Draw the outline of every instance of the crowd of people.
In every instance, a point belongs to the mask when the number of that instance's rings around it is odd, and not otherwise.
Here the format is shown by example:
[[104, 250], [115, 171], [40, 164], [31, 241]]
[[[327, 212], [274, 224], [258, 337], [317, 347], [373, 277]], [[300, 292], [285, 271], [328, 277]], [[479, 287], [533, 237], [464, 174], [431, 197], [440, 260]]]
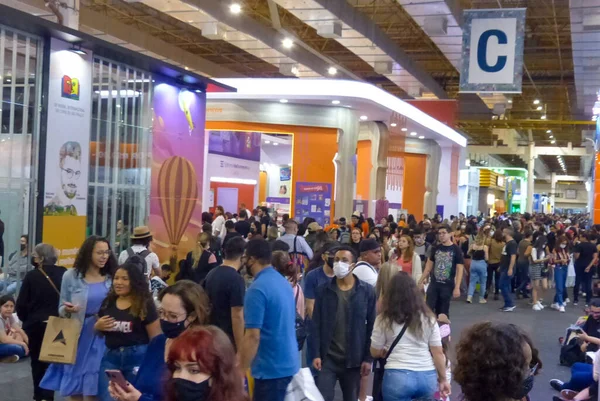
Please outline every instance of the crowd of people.
[[[376, 222], [355, 211], [348, 222], [343, 216], [325, 228], [311, 218], [298, 222], [283, 214], [280, 224], [266, 207], [229, 213], [218, 205], [214, 214], [205, 213], [195, 247], [177, 264], [161, 263], [152, 249], [152, 235], [148, 227], [136, 227], [130, 237], [112, 245], [104, 237], [90, 236], [82, 245], [71, 270], [56, 266], [56, 252], [50, 244], [35, 245], [29, 262], [34, 268], [25, 274], [16, 302], [10, 292], [0, 298], [0, 356], [5, 363], [30, 356], [35, 401], [53, 400], [55, 391], [71, 400], [167, 401], [285, 401], [287, 388], [303, 366], [310, 369], [317, 388], [325, 401], [334, 401], [337, 382], [344, 401], [368, 400], [399, 401], [422, 399], [449, 400], [452, 378], [460, 385], [466, 401], [524, 399], [542, 363], [529, 336], [514, 325], [482, 322], [467, 330], [456, 346], [456, 360], [452, 362], [449, 353], [451, 337], [451, 300], [465, 295], [467, 303], [503, 298], [502, 311], [515, 311], [515, 297], [530, 298], [532, 310], [541, 311], [550, 287], [557, 289], [550, 308], [564, 312], [569, 300], [566, 287], [570, 263], [575, 270], [574, 304], [578, 304], [581, 288], [589, 305], [593, 294], [592, 281], [598, 254], [598, 227], [587, 227], [585, 220], [547, 215], [453, 216], [445, 220], [438, 215], [418, 221], [413, 215], [383, 218]], [[51, 315], [79, 320], [81, 330], [74, 364], [49, 364], [39, 359], [46, 322]], [[375, 372], [374, 387], [368, 389], [368, 377]]]

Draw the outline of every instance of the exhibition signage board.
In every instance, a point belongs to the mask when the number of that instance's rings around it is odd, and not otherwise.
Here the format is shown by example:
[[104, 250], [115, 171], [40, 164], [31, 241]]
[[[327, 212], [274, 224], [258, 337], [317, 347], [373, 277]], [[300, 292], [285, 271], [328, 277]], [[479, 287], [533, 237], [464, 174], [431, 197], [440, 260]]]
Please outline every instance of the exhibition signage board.
[[43, 232], [43, 242], [51, 244], [59, 251], [58, 265], [72, 268], [78, 251], [86, 236], [86, 226], [88, 187], [88, 171], [89, 167], [92, 89], [92, 55], [90, 51], [80, 54], [70, 51], [71, 44], [52, 38], [50, 53], [50, 66], [48, 96], [48, 110], [44, 185]]
[[330, 224], [331, 220], [331, 207], [332, 197], [331, 184], [327, 183], [297, 182], [295, 194], [295, 217], [297, 221], [301, 222], [307, 217], [312, 217], [322, 226], [326, 226]]
[[462, 60], [460, 79], [460, 92], [467, 93], [522, 93], [523, 59], [526, 8], [518, 9], [493, 9], [465, 10], [464, 17]]

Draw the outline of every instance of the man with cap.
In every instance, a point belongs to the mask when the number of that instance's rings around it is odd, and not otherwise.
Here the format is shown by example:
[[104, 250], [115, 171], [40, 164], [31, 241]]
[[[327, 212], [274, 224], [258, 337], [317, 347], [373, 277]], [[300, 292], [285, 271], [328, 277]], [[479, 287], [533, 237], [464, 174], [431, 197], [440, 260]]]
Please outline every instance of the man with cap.
[[354, 275], [358, 277], [358, 278], [374, 287], [377, 281], [379, 269], [382, 261], [381, 246], [379, 242], [372, 238], [370, 238], [365, 240], [361, 241], [359, 249], [360, 250], [359, 261], [356, 265], [353, 271]]
[[148, 227], [146, 226], [141, 226], [135, 228], [131, 237], [131, 247], [128, 248], [120, 253], [118, 260], [119, 265], [122, 265], [126, 263], [128, 259], [135, 255], [139, 256], [146, 261], [146, 267], [144, 273], [147, 277], [149, 281], [151, 272], [152, 270], [156, 276], [161, 276], [161, 269], [159, 259], [157, 255], [149, 249], [151, 243], [153, 238]]
[[314, 246], [316, 242], [318, 232], [323, 230], [323, 228], [316, 222], [311, 222], [308, 226], [307, 228], [308, 234], [305, 238], [306, 241], [310, 247], [314, 252]]

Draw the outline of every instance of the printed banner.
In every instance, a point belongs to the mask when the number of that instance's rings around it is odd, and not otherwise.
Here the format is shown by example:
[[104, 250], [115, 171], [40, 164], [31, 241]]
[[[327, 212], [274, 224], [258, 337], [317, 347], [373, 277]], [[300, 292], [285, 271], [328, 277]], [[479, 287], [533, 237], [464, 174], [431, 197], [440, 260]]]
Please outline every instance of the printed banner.
[[402, 204], [402, 194], [404, 183], [404, 157], [388, 157], [387, 160], [386, 186], [385, 197], [392, 204]]
[[204, 93], [196, 93], [160, 82], [154, 89], [153, 108], [154, 112], [150, 220], [150, 226], [154, 240], [153, 251], [157, 253], [162, 264], [172, 258], [183, 259], [196, 243], [196, 238], [201, 229], [202, 197], [204, 167], [205, 111], [206, 99]]
[[208, 131], [209, 137], [209, 147], [208, 152], [214, 154], [253, 161], [260, 162], [261, 140], [261, 133], [257, 132], [233, 131]]
[[217, 177], [221, 178], [236, 179], [252, 180], [256, 182], [260, 173], [260, 164], [258, 161], [254, 161], [215, 154], [209, 153], [207, 156], [207, 173], [209, 178]]
[[499, 9], [465, 10], [464, 17], [462, 60], [460, 79], [460, 92], [467, 93], [491, 93], [495, 92], [508, 93], [521, 93], [523, 69], [523, 61], [526, 9]]
[[329, 225], [331, 220], [331, 184], [325, 183], [297, 182], [295, 196], [296, 201], [295, 206], [295, 219], [301, 223], [307, 217], [312, 217], [322, 226]]
[[291, 167], [284, 167], [280, 168], [280, 181], [290, 181], [291, 179]]
[[43, 242], [51, 244], [60, 252], [57, 264], [66, 267], [72, 267], [77, 253], [85, 238], [86, 232], [90, 132], [91, 126], [91, 108], [92, 94], [91, 72], [92, 54], [88, 49], [85, 54], [79, 54], [69, 51], [72, 45], [52, 38], [51, 44], [46, 153], [45, 175], [44, 179]]

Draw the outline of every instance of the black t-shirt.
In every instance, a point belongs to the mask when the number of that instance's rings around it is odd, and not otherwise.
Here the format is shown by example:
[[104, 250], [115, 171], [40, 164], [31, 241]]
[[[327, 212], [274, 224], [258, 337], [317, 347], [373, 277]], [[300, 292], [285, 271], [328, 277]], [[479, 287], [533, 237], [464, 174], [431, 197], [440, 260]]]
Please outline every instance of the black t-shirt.
[[523, 239], [523, 235], [521, 233], [517, 232], [515, 232], [513, 237], [516, 243], [519, 244]]
[[575, 246], [574, 253], [578, 253], [579, 257], [575, 261], [575, 268], [586, 268], [592, 262], [594, 255], [597, 251], [596, 245], [589, 242], [581, 242]]
[[248, 234], [250, 231], [250, 223], [246, 220], [240, 220], [235, 223], [234, 227], [236, 232], [237, 232], [245, 238], [247, 238]]
[[232, 231], [234, 232], [227, 232], [227, 233], [223, 240], [222, 248], [224, 249], [228, 241], [232, 239], [233, 238], [241, 236], [241, 234], [236, 231]]
[[[509, 269], [512, 255], [518, 255], [518, 246], [517, 242], [513, 239], [505, 244], [502, 253], [500, 264], [500, 269], [506, 271]], [[515, 262], [516, 265], [516, 259]]]
[[554, 232], [550, 232], [547, 236], [548, 247], [551, 252], [554, 250], [556, 242], [556, 235]]
[[265, 225], [267, 229], [271, 224], [271, 220], [269, 216], [268, 215], [264, 215], [260, 220], [260, 229], [261, 231], [258, 233], [262, 233], [262, 227], [264, 225]]
[[144, 321], [139, 317], [134, 317], [131, 313], [129, 308], [125, 310], [118, 309], [115, 301], [111, 302], [105, 307], [101, 308], [98, 314], [99, 317], [105, 316], [109, 316], [115, 319], [115, 326], [110, 332], [104, 332], [106, 346], [110, 349], [116, 349], [122, 347], [149, 344], [149, 337], [146, 328], [148, 324], [152, 323], [158, 319], [157, 311], [154, 303], [151, 298], [147, 304], [147, 311]]
[[440, 245], [431, 249], [430, 259], [433, 263], [433, 267], [431, 275], [434, 282], [440, 284], [445, 284], [454, 286], [454, 281], [456, 273], [456, 266], [459, 264], [464, 264], [464, 256], [462, 250], [458, 245], [453, 244], [448, 246]]
[[[591, 337], [600, 338], [600, 320], [596, 320], [591, 316], [589, 316], [584, 324], [582, 328], [585, 333]], [[598, 345], [589, 343], [587, 351], [593, 352], [598, 350]]]
[[231, 317], [231, 307], [241, 307], [244, 305], [245, 289], [245, 283], [243, 277], [233, 267], [223, 265], [214, 269], [206, 278], [203, 285], [211, 303], [211, 309], [210, 320], [212, 324], [220, 328], [228, 335], [234, 344], [233, 331]]

